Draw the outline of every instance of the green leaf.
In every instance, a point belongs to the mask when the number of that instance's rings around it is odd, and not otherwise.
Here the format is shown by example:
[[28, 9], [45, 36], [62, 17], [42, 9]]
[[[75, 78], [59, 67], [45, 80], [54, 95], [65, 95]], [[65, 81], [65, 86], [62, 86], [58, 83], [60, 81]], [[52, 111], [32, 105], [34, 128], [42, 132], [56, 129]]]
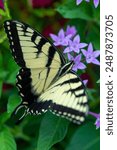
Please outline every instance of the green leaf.
[[94, 95], [96, 92], [96, 90], [94, 89], [88, 89], [87, 87], [87, 91], [88, 97], [91, 101], [95, 101], [95, 99]]
[[[100, 6], [95, 9], [94, 7], [92, 7], [93, 11], [93, 17], [95, 22], [97, 22], [97, 23], [100, 27]], [[93, 6], [93, 5], [92, 4], [92, 6]]]
[[6, 56], [7, 61], [8, 59], [6, 66], [7, 64], [7, 69], [9, 72], [6, 79], [6, 83], [11, 84], [13, 84], [13, 86], [16, 82], [16, 76], [19, 70], [19, 68], [15, 62], [12, 58], [10, 54], [9, 56], [11, 57], [7, 58]]
[[92, 7], [90, 5], [86, 5], [85, 3], [80, 4], [80, 6], [77, 6], [75, 1], [71, 0], [68, 0], [67, 2], [57, 8], [57, 11], [65, 18], [73, 19], [78, 18], [88, 20], [92, 20], [92, 16], [93, 18], [92, 13]]
[[45, 17], [50, 16], [54, 16], [55, 14], [55, 10], [50, 8], [46, 9], [48, 8], [41, 8], [37, 9], [33, 9], [32, 13], [38, 17], [44, 17], [47, 16]]
[[18, 95], [11, 95], [8, 100], [7, 107], [7, 111], [8, 113], [12, 113], [17, 106], [21, 103], [21, 101]]
[[1, 51], [0, 52], [0, 69], [2, 67], [3, 63], [3, 57]]
[[8, 0], [6, 0], [4, 4], [6, 13], [8, 18], [10, 19], [11, 18], [8, 6], [7, 1]]
[[10, 117], [10, 113], [9, 115], [7, 112], [3, 112], [5, 113], [0, 114], [0, 125], [4, 124]]
[[37, 146], [37, 150], [48, 150], [56, 143], [62, 141], [65, 136], [66, 135], [69, 123], [68, 121], [62, 118], [56, 116], [48, 112], [44, 117], [41, 123], [39, 133], [38, 141]]
[[0, 15], [5, 16], [6, 15], [5, 11], [0, 8]]
[[94, 49], [99, 50], [100, 48], [100, 29], [98, 25], [92, 23], [88, 25], [90, 26], [89, 27], [87, 36], [87, 40], [88, 42], [92, 42], [94, 47]]
[[5, 126], [1, 128], [0, 129], [0, 150], [14, 150], [18, 149], [16, 148], [16, 144], [14, 139], [11, 133], [10, 132], [9, 128]]
[[0, 43], [1, 43], [6, 39], [6, 35], [4, 31], [3, 26], [1, 28], [1, 22], [0, 25]]
[[9, 75], [6, 81], [6, 83], [15, 85], [16, 81], [16, 76], [18, 72], [18, 69], [10, 73], [9, 74]]
[[8, 74], [8, 72], [2, 68], [0, 68], [0, 79], [3, 80], [4, 80], [4, 79]]
[[71, 139], [70, 143], [69, 144], [66, 149], [67, 150], [99, 150], [100, 148], [99, 149], [100, 145], [100, 138], [99, 134], [100, 134], [99, 130], [96, 130], [94, 125], [92, 123], [88, 123], [84, 125], [77, 129], [75, 133]]

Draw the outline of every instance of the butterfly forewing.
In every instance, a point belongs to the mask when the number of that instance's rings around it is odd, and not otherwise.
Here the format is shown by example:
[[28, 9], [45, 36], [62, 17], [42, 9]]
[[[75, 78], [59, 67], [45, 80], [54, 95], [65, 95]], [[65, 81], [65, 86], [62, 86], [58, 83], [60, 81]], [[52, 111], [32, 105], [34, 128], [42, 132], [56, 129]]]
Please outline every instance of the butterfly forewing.
[[19, 66], [29, 68], [41, 68], [47, 66], [45, 67], [57, 68], [62, 67], [65, 62], [65, 60], [55, 46], [51, 44], [48, 40], [39, 33], [26, 24], [16, 21], [6, 21], [4, 24], [5, 30], [7, 34], [10, 43], [10, 47], [12, 51], [12, 54], [15, 60]]

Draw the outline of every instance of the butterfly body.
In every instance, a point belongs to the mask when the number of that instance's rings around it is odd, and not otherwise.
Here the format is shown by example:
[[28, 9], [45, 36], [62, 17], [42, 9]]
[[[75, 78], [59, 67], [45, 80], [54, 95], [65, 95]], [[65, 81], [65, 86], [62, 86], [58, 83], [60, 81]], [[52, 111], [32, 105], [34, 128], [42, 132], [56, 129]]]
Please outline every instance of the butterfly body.
[[44, 37], [38, 32], [33, 29], [27, 24], [16, 21], [9, 20], [4, 23], [5, 30], [7, 34], [9, 40], [10, 46], [11, 51], [15, 61], [21, 68], [16, 78], [17, 79], [16, 86], [18, 87], [19, 93], [22, 99], [22, 103], [17, 107], [18, 111], [20, 107], [25, 106], [26, 108], [26, 114], [30, 113], [31, 114], [35, 114], [37, 115], [49, 110], [53, 113], [60, 116], [79, 124], [84, 121], [86, 115], [88, 111], [88, 101], [86, 93], [84, 84], [83, 83], [76, 73], [72, 71], [73, 62], [66, 63], [65, 59], [61, 53], [51, 42]]

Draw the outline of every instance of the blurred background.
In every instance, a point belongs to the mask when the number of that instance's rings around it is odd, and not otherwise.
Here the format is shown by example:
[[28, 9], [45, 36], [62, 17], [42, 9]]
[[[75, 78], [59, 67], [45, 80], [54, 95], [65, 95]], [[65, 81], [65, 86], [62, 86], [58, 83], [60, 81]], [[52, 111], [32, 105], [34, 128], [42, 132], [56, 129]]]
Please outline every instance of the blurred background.
[[[18, 92], [15, 85], [16, 75], [19, 69], [12, 57], [10, 52], [9, 43], [6, 37], [3, 27], [3, 22], [8, 19], [18, 20], [24, 22], [28, 24], [40, 32], [46, 37], [50, 39], [50, 33], [57, 34], [61, 28], [66, 29], [67, 25], [74, 26], [77, 30], [77, 32], [80, 36], [82, 41], [86, 43], [92, 42], [94, 49], [99, 50], [100, 48], [100, 7], [95, 8], [92, 0], [91, 3], [82, 2], [78, 7], [75, 0], [35, 0], [22, 0], [18, 1], [14, 0], [4, 1], [0, 0], [0, 150], [50, 150], [48, 149], [55, 150], [99, 150], [99, 140], [100, 142], [99, 128], [97, 131], [94, 124], [96, 119], [89, 115], [83, 125], [79, 126], [59, 117], [53, 115], [49, 112], [43, 115], [39, 116], [28, 116], [21, 121], [20, 123], [16, 123], [18, 116], [11, 116], [12, 113], [21, 101], [20, 97], [18, 96]], [[81, 75], [82, 79], [88, 79], [87, 88], [87, 94], [88, 94], [90, 110], [94, 112], [99, 113], [100, 104], [99, 87], [99, 83], [100, 73], [99, 66], [92, 64], [88, 64], [85, 71], [78, 71], [78, 74]]]

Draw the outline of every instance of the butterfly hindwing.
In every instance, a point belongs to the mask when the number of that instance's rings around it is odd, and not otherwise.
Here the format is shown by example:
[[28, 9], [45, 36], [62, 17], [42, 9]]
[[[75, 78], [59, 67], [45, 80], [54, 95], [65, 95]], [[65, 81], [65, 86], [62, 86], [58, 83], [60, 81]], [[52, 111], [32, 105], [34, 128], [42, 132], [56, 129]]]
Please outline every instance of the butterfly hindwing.
[[50, 109], [54, 114], [67, 118], [67, 119], [79, 124], [84, 121], [86, 115], [88, 111], [88, 100], [87, 98], [85, 89], [83, 84], [80, 79], [75, 73], [70, 71], [70, 72], [61, 77], [51, 86], [40, 96], [40, 100], [41, 98], [43, 102], [44, 99], [48, 100], [52, 100], [52, 105], [51, 103]]

